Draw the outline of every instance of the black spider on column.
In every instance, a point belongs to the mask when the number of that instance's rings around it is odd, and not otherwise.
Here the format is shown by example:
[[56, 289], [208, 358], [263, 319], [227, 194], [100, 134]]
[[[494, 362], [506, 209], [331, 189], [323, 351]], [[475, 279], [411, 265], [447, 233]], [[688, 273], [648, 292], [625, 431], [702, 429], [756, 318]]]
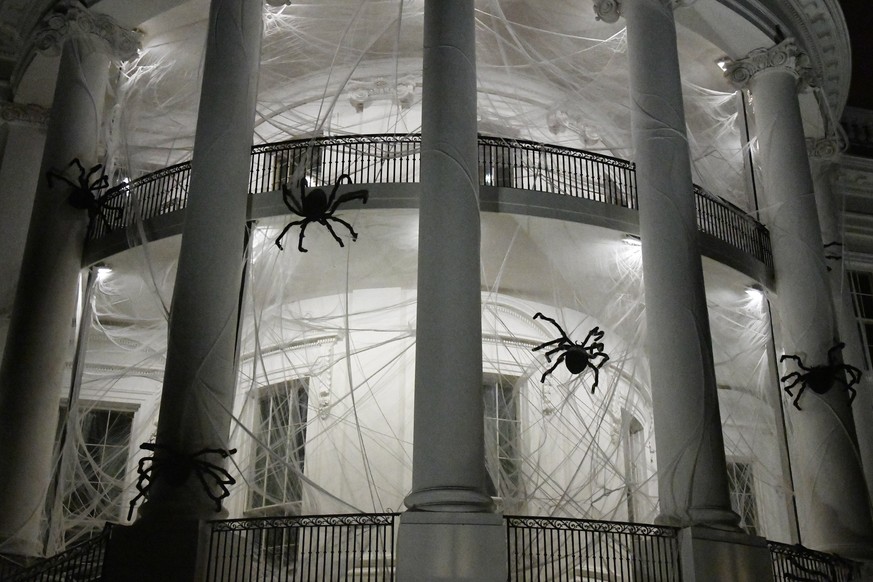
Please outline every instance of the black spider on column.
[[[802, 410], [798, 403], [800, 397], [806, 388], [810, 388], [817, 394], [827, 393], [838, 381], [844, 385], [850, 396], [849, 404], [851, 404], [857, 394], [853, 387], [861, 380], [861, 371], [856, 367], [840, 362], [837, 353], [846, 346], [841, 342], [829, 349], [827, 356], [827, 364], [816, 365], [809, 367], [805, 365], [798, 355], [782, 355], [779, 362], [783, 362], [788, 359], [794, 360], [801, 371], [794, 371], [779, 378], [783, 382], [790, 382], [783, 387], [790, 396], [794, 397], [793, 404], [798, 410]], [[791, 390], [800, 383], [800, 388], [795, 397]], [[843, 378], [848, 377], [848, 382]]]
[[[605, 333], [597, 327], [592, 328], [583, 342], [573, 342], [556, 321], [538, 312], [534, 315], [534, 319], [542, 319], [551, 323], [556, 327], [560, 334], [558, 338], [538, 345], [531, 351], [536, 351], [549, 346], [557, 346], [545, 353], [547, 362], [551, 363], [551, 356], [558, 352], [562, 352], [552, 366], [541, 376], [541, 383], [563, 362], [572, 374], [578, 374], [589, 368], [594, 371], [594, 382], [591, 388], [592, 395], [599, 383], [599, 370], [609, 359], [609, 355], [604, 352], [604, 344], [600, 341]], [[599, 360], [596, 364], [595, 359]]]
[[[161, 457], [154, 455], [140, 459], [137, 470], [138, 478], [135, 486], [139, 494], [131, 500], [128, 516], [128, 520], [132, 517], [136, 502], [141, 498], [147, 498], [149, 490], [154, 479], [153, 475], [154, 471], [171, 486], [178, 487], [184, 484], [193, 472], [197, 477], [208, 497], [214, 501], [216, 513], [221, 510], [221, 500], [230, 495], [228, 487], [236, 483], [235, 479], [221, 466], [202, 459], [205, 455], [216, 454], [225, 459], [235, 453], [237, 449], [205, 448], [190, 454], [179, 453], [169, 446], [152, 443], [142, 443], [139, 448], [155, 452], [160, 451], [164, 453]], [[212, 485], [207, 481], [207, 477], [211, 479]], [[215, 492], [215, 487], [221, 492]]]
[[[108, 204], [109, 199], [125, 184], [121, 184], [101, 194], [102, 190], [108, 189], [109, 181], [102, 164], [96, 164], [87, 171], [78, 158], [74, 158], [67, 167], [77, 166], [80, 171], [75, 183], [60, 172], [53, 170], [48, 171], [46, 175], [49, 187], [53, 189], [54, 181], [61, 180], [72, 188], [66, 201], [75, 208], [88, 211], [89, 221], [93, 221], [95, 217], [99, 217], [108, 229], [112, 228], [104, 210], [119, 211], [123, 208]], [[92, 177], [99, 172], [101, 174], [92, 181]]]
[[282, 250], [281, 240], [292, 226], [301, 225], [298, 246], [298, 251], [303, 252], [308, 252], [302, 245], [306, 227], [309, 223], [316, 222], [325, 226], [341, 247], [345, 246], [328, 221], [338, 222], [348, 229], [354, 242], [358, 235], [349, 223], [333, 215], [341, 204], [357, 199], [361, 199], [365, 205], [368, 199], [368, 191], [363, 189], [343, 194], [336, 198], [336, 191], [345, 179], [352, 184], [351, 177], [347, 174], [342, 174], [337, 180], [329, 197], [322, 188], [315, 188], [307, 192], [307, 182], [305, 178], [301, 178], [299, 182], [300, 192], [300, 199], [295, 198], [290, 188], [284, 183], [282, 184], [283, 200], [289, 210], [303, 219], [287, 224], [274, 242]]

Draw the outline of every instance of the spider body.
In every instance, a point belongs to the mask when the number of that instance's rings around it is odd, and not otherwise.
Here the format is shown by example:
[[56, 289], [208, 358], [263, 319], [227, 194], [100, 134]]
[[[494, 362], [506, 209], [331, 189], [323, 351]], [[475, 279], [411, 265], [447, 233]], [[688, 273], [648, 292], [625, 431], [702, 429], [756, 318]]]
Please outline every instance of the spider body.
[[358, 190], [343, 194], [337, 197], [336, 192], [345, 179], [351, 184], [351, 179], [349, 175], [343, 174], [337, 180], [329, 196], [323, 188], [315, 188], [307, 192], [307, 182], [305, 178], [301, 178], [299, 182], [300, 190], [300, 198], [296, 198], [287, 184], [282, 184], [283, 200], [288, 209], [302, 218], [286, 225], [274, 242], [283, 251], [281, 241], [290, 228], [296, 225], [300, 225], [300, 232], [298, 246], [299, 252], [309, 252], [302, 246], [306, 228], [311, 222], [316, 222], [326, 227], [338, 244], [343, 248], [344, 244], [334, 230], [329, 221], [337, 222], [343, 225], [349, 230], [353, 241], [357, 239], [358, 234], [348, 222], [333, 215], [340, 205], [352, 200], [361, 199], [365, 205], [368, 199], [368, 190]]
[[[86, 170], [78, 158], [74, 158], [67, 167], [77, 166], [80, 171], [75, 183], [58, 171], [51, 170], [46, 174], [49, 187], [53, 187], [54, 180], [61, 180], [72, 188], [68, 196], [67, 201], [72, 207], [81, 210], [88, 210], [89, 220], [93, 221], [95, 217], [99, 217], [110, 230], [111, 226], [103, 209], [119, 211], [120, 207], [108, 205], [107, 201], [123, 184], [109, 190], [101, 196], [101, 191], [108, 188], [109, 182], [102, 165], [98, 164]], [[99, 177], [92, 179], [99, 171]]]
[[[160, 476], [172, 487], [180, 487], [189, 479], [192, 473], [196, 475], [205, 492], [215, 504], [215, 511], [221, 511], [221, 500], [230, 495], [228, 487], [236, 483], [235, 479], [221, 466], [202, 459], [204, 455], [215, 454], [225, 458], [235, 453], [236, 449], [226, 450], [218, 448], [205, 448], [190, 454], [182, 454], [167, 446], [154, 443], [142, 443], [139, 448], [154, 452], [161, 451], [165, 453], [160, 457], [154, 455], [140, 459], [137, 470], [138, 474], [136, 485], [139, 494], [131, 500], [127, 519], [131, 519], [136, 503], [140, 498], [147, 497], [155, 476]], [[207, 477], [213, 481], [212, 485], [207, 481]], [[215, 493], [216, 487], [221, 492]]]
[[[794, 360], [800, 370], [789, 373], [781, 377], [781, 381], [786, 383], [784, 390], [794, 398], [793, 404], [798, 410], [802, 410], [798, 402], [805, 389], [809, 388], [817, 394], [825, 394], [838, 382], [843, 383], [850, 396], [849, 405], [854, 400], [856, 392], [853, 387], [861, 380], [861, 371], [856, 367], [840, 362], [837, 353], [842, 350], [845, 344], [841, 342], [829, 349], [827, 357], [828, 363], [809, 367], [805, 365], [798, 355], [782, 355], [779, 361]], [[799, 383], [800, 387], [796, 395], [791, 391]], [[844, 380], [848, 376], [848, 383]]]
[[553, 354], [560, 353], [554, 363], [541, 377], [541, 382], [545, 382], [546, 377], [552, 373], [563, 362], [571, 374], [579, 374], [590, 368], [594, 375], [594, 381], [591, 388], [593, 394], [599, 382], [599, 369], [609, 360], [609, 356], [604, 351], [604, 344], [600, 341], [605, 333], [597, 327], [592, 328], [583, 342], [573, 342], [555, 320], [538, 312], [534, 315], [534, 319], [543, 319], [554, 325], [560, 334], [558, 338], [541, 344], [532, 349], [534, 351], [553, 346], [550, 350], [545, 353], [547, 362], [551, 363]]

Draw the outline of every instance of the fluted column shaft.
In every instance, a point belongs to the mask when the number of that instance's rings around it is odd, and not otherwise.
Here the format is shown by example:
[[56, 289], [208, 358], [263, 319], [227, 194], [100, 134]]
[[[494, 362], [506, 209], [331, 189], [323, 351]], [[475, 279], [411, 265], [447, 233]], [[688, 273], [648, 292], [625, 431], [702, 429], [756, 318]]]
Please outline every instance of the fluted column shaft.
[[[763, 218], [770, 231], [776, 279], [777, 311], [781, 328], [782, 354], [799, 356], [806, 367], [828, 364], [828, 352], [837, 342], [834, 310], [825, 262], [821, 231], [797, 94], [800, 76], [807, 76], [804, 56], [789, 38], [773, 48], [756, 50], [744, 59], [731, 64], [728, 69], [729, 78], [741, 88], [747, 88], [752, 96], [763, 176]], [[866, 489], [858, 457], [854, 425], [846, 391], [837, 384], [823, 395], [807, 389], [798, 403], [802, 411], [791, 405], [794, 398], [784, 395], [790, 452], [801, 541], [806, 546], [860, 558], [870, 551], [871, 521]], [[790, 361], [781, 366], [782, 375], [801, 370]]]
[[490, 508], [491, 500], [484, 492], [484, 443], [482, 377], [480, 267], [480, 225], [476, 151], [477, 120], [474, 4], [468, 0], [429, 1], [425, 3], [422, 123], [421, 194], [419, 229], [418, 287], [416, 350], [413, 480], [412, 493], [404, 500], [408, 508], [441, 511], [481, 511]]
[[58, 416], [64, 366], [68, 357], [76, 302], [77, 285], [88, 222], [88, 213], [67, 203], [72, 188], [59, 179], [49, 184], [47, 172], [62, 172], [76, 183], [78, 169], [67, 167], [75, 157], [88, 170], [95, 165], [102, 120], [103, 105], [111, 54], [118, 56], [114, 42], [120, 37], [129, 42], [122, 58], [129, 56], [135, 44], [128, 33], [117, 28], [104, 16], [94, 16], [78, 4], [63, 3], [36, 29], [35, 44], [45, 51], [60, 53], [60, 63], [30, 222], [0, 373], [0, 547], [4, 552], [31, 555], [41, 552], [40, 523], [51, 473], [52, 452]]
[[731, 511], [700, 251], [688, 144], [686, 134], [673, 9], [671, 4], [660, 0], [626, 0], [621, 4], [627, 27], [632, 133], [637, 169], [647, 331], [658, 464], [660, 522], [679, 526], [707, 525], [733, 529], [739, 518]]
[[[227, 450], [236, 379], [235, 351], [247, 210], [247, 198], [262, 32], [262, 3], [249, 0], [211, 0], [201, 96], [191, 168], [190, 188], [168, 333], [168, 352], [156, 439], [156, 461], [149, 498], [142, 511], [144, 519], [178, 520], [216, 518], [215, 502], [206, 493], [193, 471], [181, 486], [161, 476], [160, 465], [176, 455], [187, 456], [206, 448]], [[227, 462], [219, 453], [209, 453], [199, 459], [222, 466]]]

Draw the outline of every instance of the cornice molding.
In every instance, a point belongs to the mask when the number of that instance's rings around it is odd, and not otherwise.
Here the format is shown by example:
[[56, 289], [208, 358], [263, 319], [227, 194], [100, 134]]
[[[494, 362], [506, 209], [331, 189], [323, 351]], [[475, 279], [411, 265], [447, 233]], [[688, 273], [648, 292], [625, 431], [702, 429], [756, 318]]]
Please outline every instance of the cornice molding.
[[49, 110], [36, 104], [24, 104], [9, 102], [0, 102], [0, 117], [4, 122], [28, 125], [44, 128], [47, 126], [49, 117]]
[[140, 48], [140, 39], [136, 32], [122, 28], [109, 16], [91, 12], [79, 3], [72, 1], [64, 1], [51, 12], [47, 14], [35, 28], [32, 35], [32, 44], [35, 51], [52, 56], [60, 54], [62, 44], [68, 38], [80, 38], [95, 39], [105, 53], [115, 60], [124, 61], [135, 56]]
[[732, 85], [739, 89], [748, 89], [749, 85], [756, 76], [762, 73], [777, 70], [791, 74], [799, 80], [810, 86], [817, 86], [819, 81], [818, 77], [810, 66], [808, 56], [798, 46], [792, 38], [788, 38], [773, 47], [755, 49], [742, 59], [736, 60], [727, 59], [723, 61], [725, 68], [725, 76]]

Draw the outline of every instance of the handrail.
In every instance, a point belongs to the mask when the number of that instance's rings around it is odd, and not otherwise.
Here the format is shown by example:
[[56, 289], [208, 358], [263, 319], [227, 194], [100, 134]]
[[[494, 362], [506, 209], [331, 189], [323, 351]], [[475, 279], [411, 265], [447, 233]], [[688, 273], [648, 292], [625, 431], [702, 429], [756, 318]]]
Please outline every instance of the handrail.
[[[282, 184], [305, 176], [310, 187], [332, 185], [345, 173], [357, 184], [414, 183], [419, 181], [421, 136], [417, 134], [370, 134], [349, 136], [325, 136], [256, 145], [252, 149], [249, 194], [255, 195], [280, 189]], [[487, 136], [478, 136], [479, 185], [515, 188], [576, 197], [631, 209], [638, 209], [636, 176], [634, 162], [582, 150], [523, 140], [509, 140]], [[90, 239], [96, 239], [141, 220], [147, 220], [187, 207], [190, 162], [184, 162], [156, 171], [117, 187], [103, 199], [105, 220], [98, 215], [91, 223]], [[765, 227], [737, 207], [695, 185], [695, 196], [699, 229], [772, 267], [769, 235]]]
[[807, 581], [848, 582], [853, 579], [857, 564], [835, 555], [813, 550], [798, 544], [790, 545], [772, 541], [768, 541], [768, 546], [770, 550], [775, 582]]
[[106, 523], [102, 531], [97, 535], [69, 548], [63, 552], [40, 561], [16, 573], [9, 578], [3, 577], [8, 582], [35, 582], [59, 580], [98, 580], [102, 579], [103, 564], [106, 548], [111, 536], [112, 524]]

